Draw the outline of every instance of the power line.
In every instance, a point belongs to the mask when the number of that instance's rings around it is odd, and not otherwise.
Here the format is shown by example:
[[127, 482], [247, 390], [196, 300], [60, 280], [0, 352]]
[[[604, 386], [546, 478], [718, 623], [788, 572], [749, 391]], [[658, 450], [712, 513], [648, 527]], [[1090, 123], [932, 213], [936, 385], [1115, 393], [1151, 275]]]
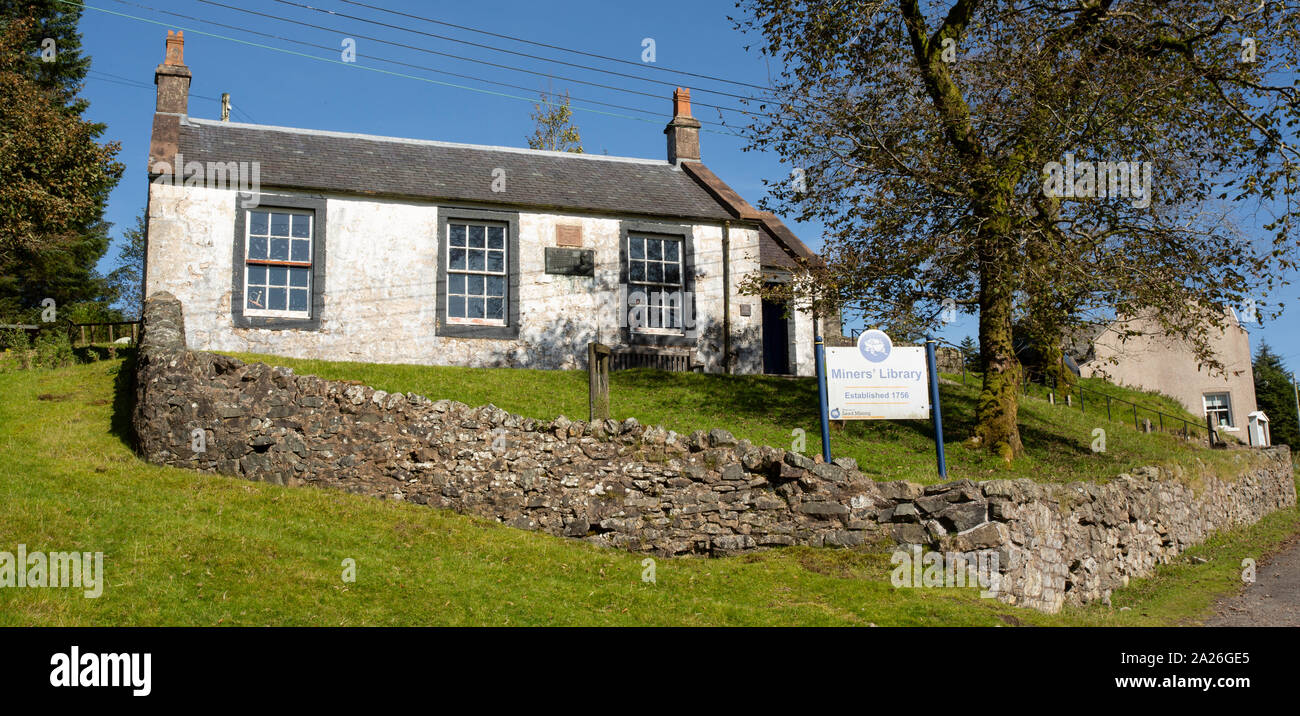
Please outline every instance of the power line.
[[[506, 34], [498, 33], [389, 9], [351, 0], [340, 0], [340, 2], [409, 18], [498, 38], [505, 39], [608, 61], [720, 82], [772, 92], [771, 88], [749, 83], [650, 64], [633, 62], [628, 60], [536, 41]], [[714, 92], [705, 88], [698, 88], [702, 91]]]
[[[322, 26], [277, 15], [248, 9], [211, 0], [196, 0], [202, 3], [261, 17], [303, 26], [345, 36], [353, 36], [372, 41], [435, 55], [488, 66], [586, 85], [594, 87], [659, 99], [663, 99], [662, 95], [559, 75], [468, 57], [360, 34], [347, 30]], [[649, 79], [513, 51], [412, 29], [281, 0], [273, 0], [288, 5], [390, 28], [496, 51], [598, 72], [603, 72], [638, 80], [676, 87], [675, 83]], [[744, 109], [701, 102], [694, 102], [699, 106], [725, 111], [731, 111], [751, 116], [773, 118], [769, 115]], [[726, 93], [719, 93], [744, 99], [752, 98]], [[726, 124], [710, 122], [722, 126]]]
[[[127, 5], [150, 11], [260, 36], [337, 53], [340, 49], [314, 43], [218, 22], [211, 20], [160, 9], [127, 0], [113, 0], [120, 4]], [[395, 60], [378, 56], [358, 53], [357, 57], [365, 57], [387, 63], [485, 83], [504, 87], [532, 92], [537, 90], [532, 88], [488, 79]], [[575, 101], [638, 112], [652, 116], [661, 117], [662, 113], [646, 109], [575, 97], [569, 97]], [[719, 126], [726, 126], [716, 122], [703, 122]], [[372, 38], [356, 35], [365, 39]]]
[[[90, 79], [154, 91], [154, 85], [138, 80], [93, 69], [87, 71], [90, 75], [104, 75], [104, 77], [90, 77]], [[256, 123], [255, 118], [232, 103], [231, 109], [247, 118], [250, 123]], [[220, 103], [220, 98], [190, 93], [190, 97], [212, 101]]]
[[[171, 27], [194, 34], [224, 40], [327, 63], [398, 77], [495, 96], [522, 100], [532, 103], [536, 101], [534, 98], [521, 96], [432, 79], [328, 58], [319, 57], [287, 49], [226, 36], [193, 28], [179, 27], [174, 25], [93, 6], [73, 0], [56, 0], [57, 2], [163, 27]], [[602, 115], [651, 123], [655, 120], [576, 106], [576, 110]], [[704, 132], [732, 136], [739, 136], [732, 133], [705, 129]]]

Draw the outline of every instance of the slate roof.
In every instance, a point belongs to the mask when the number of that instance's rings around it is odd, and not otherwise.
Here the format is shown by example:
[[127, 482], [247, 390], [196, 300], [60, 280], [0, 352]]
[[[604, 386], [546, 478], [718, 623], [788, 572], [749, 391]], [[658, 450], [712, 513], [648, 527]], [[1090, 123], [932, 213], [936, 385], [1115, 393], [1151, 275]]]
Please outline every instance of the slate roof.
[[[441, 200], [454, 200], [545, 208], [720, 221], [735, 218], [707, 191], [682, 169], [663, 161], [460, 144], [214, 121], [190, 118], [180, 126], [179, 149], [185, 161], [260, 161], [260, 183], [265, 186]], [[492, 192], [494, 169], [505, 170], [505, 192]]]

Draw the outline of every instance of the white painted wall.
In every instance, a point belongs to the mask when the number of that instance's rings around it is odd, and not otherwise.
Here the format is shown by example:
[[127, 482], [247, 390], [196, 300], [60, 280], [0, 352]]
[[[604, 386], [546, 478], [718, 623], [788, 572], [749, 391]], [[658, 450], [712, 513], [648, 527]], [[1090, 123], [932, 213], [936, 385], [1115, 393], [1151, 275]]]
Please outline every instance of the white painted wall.
[[[325, 292], [319, 330], [277, 330], [234, 327], [230, 310], [236, 205], [234, 191], [151, 184], [146, 294], [168, 290], [184, 305], [187, 342], [194, 349], [265, 353], [292, 357], [365, 362], [570, 369], [585, 368], [586, 344], [594, 339], [618, 347], [619, 220], [611, 218], [576, 214], [519, 213], [520, 335], [518, 341], [435, 336], [438, 210], [436, 204], [327, 195]], [[736, 373], [761, 372], [761, 305], [757, 297], [741, 296], [734, 288], [746, 274], [759, 270], [759, 230], [733, 226], [730, 231], [732, 285], [731, 316]], [[693, 225], [697, 313], [704, 317], [720, 317], [723, 309], [722, 224]], [[595, 251], [595, 277], [558, 276], [544, 273], [544, 247], [554, 245], [556, 223], [581, 224], [584, 247]], [[710, 371], [722, 371], [721, 327], [701, 333], [694, 357]], [[798, 375], [812, 375], [811, 318], [803, 314], [796, 318]], [[751, 306], [750, 316], [741, 315], [744, 302]]]

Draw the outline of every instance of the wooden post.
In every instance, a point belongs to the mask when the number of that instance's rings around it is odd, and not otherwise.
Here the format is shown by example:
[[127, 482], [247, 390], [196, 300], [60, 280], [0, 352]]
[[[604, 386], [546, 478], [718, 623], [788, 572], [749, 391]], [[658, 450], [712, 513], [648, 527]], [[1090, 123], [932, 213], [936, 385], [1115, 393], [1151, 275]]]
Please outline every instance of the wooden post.
[[108, 343], [112, 344], [114, 341], [114, 324], [108, 322], [107, 326], [108, 332]]
[[1107, 415], [1108, 421], [1112, 420], [1111, 409], [1111, 396], [1107, 395], [1106, 400]]
[[84, 325], [79, 326], [80, 330], [81, 345], [83, 346], [87, 345], [86, 326]]
[[589, 421], [593, 422], [597, 419], [608, 419], [610, 415], [609, 384], [609, 375], [612, 350], [601, 343], [591, 342], [588, 346], [589, 400]]
[[139, 322], [134, 322], [131, 324], [132, 332], [132, 345], [134, 346], [138, 345], [139, 338], [138, 334], [140, 325]]
[[1137, 405], [1132, 403], [1133, 407], [1133, 417], [1134, 421], [1135, 429], [1140, 429], [1138, 422], [1137, 409]]

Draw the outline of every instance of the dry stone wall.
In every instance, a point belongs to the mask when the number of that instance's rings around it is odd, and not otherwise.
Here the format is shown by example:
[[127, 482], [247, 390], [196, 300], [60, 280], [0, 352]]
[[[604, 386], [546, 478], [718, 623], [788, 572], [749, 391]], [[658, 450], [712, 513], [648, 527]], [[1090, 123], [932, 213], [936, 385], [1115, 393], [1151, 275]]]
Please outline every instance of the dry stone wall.
[[1196, 491], [1153, 467], [1102, 485], [1043, 486], [1029, 481], [956, 482], [925, 487], [905, 482], [872, 482], [847, 458], [827, 464], [800, 454], [748, 443], [720, 429], [683, 435], [628, 419], [591, 422], [530, 419], [489, 405], [479, 407], [296, 374], [289, 370], [186, 349], [181, 303], [160, 292], [146, 302], [144, 335], [137, 360], [135, 425], [140, 452], [151, 462], [217, 472], [285, 485], [318, 485], [449, 509], [493, 519], [513, 527], [582, 539], [596, 544], [664, 555], [721, 555], [775, 546], [855, 547], [885, 540], [962, 553], [997, 550], [1002, 574], [999, 599], [1048, 611], [1110, 597], [1110, 592], [1221, 528], [1254, 522], [1269, 511], [1295, 503], [1290, 454], [1283, 448], [1255, 458], [1237, 481], [1208, 480]]

